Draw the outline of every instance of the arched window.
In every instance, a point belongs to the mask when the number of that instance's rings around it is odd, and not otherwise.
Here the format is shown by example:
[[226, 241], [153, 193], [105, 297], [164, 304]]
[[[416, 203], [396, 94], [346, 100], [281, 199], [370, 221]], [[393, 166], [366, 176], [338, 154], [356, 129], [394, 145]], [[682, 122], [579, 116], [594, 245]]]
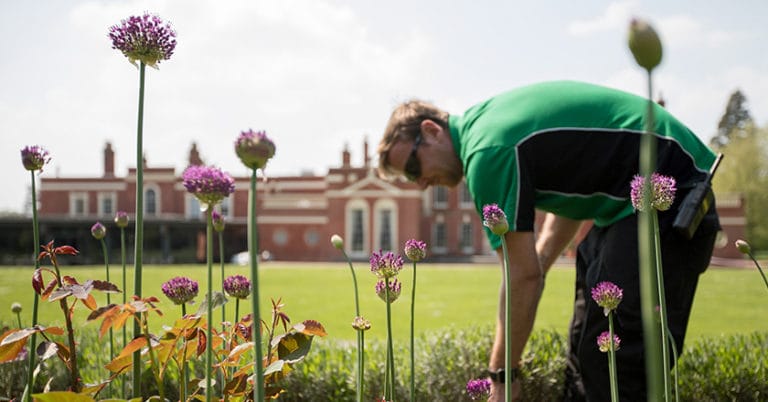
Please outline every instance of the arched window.
[[348, 201], [345, 207], [345, 235], [347, 251], [352, 257], [364, 257], [368, 255], [369, 251], [369, 240], [368, 236], [369, 224], [369, 208], [368, 203], [361, 199], [353, 199]]
[[145, 215], [157, 215], [157, 194], [155, 190], [150, 188], [145, 191], [144, 203], [145, 205]]
[[397, 204], [391, 199], [379, 199], [374, 205], [374, 248], [378, 250], [389, 251], [395, 251], [398, 247], [398, 215]]

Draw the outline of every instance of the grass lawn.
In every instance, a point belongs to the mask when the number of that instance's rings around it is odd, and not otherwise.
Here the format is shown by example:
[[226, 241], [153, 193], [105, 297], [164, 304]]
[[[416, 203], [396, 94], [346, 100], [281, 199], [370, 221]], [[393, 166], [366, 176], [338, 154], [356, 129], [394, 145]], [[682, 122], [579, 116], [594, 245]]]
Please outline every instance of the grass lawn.
[[[294, 323], [313, 318], [323, 324], [331, 337], [352, 340], [356, 337], [350, 325], [354, 316], [354, 300], [352, 280], [347, 263], [296, 263], [270, 262], [260, 264], [262, 315], [268, 318], [270, 305], [269, 298], [282, 297], [286, 312]], [[494, 264], [419, 264], [417, 268], [416, 323], [417, 332], [434, 331], [451, 326], [480, 326], [495, 323], [501, 270]], [[700, 337], [768, 330], [768, 309], [764, 308], [768, 292], [758, 273], [752, 269], [712, 268], [702, 275], [689, 326], [688, 341]], [[557, 267], [550, 271], [536, 322], [536, 329], [547, 328], [566, 333], [572, 308], [574, 269], [566, 267]], [[169, 324], [182, 313], [180, 307], [174, 305], [161, 293], [160, 284], [175, 276], [184, 275], [200, 281], [200, 292], [205, 293], [206, 269], [204, 265], [148, 266], [144, 268], [144, 296], [154, 295], [161, 299], [159, 306], [164, 313], [164, 317], [153, 317], [150, 324], [152, 332], [160, 333], [162, 324]], [[33, 299], [31, 285], [32, 268], [4, 267], [0, 269], [0, 323], [16, 323], [16, 317], [11, 315], [10, 306], [13, 301], [23, 304], [22, 323], [30, 325]], [[385, 305], [374, 293], [375, 278], [365, 261], [354, 264], [357, 275], [362, 315], [373, 323], [366, 337], [385, 338]], [[412, 265], [407, 263], [399, 278], [403, 283], [403, 292], [399, 300], [393, 304], [393, 330], [397, 339], [407, 339], [409, 330]], [[105, 279], [103, 266], [63, 266], [64, 274], [76, 277], [81, 283], [88, 279]], [[62, 313], [57, 303], [41, 302], [39, 322], [44, 325], [63, 325]], [[97, 323], [83, 323], [88, 309], [78, 304], [75, 325], [97, 328]], [[248, 276], [248, 267], [227, 265], [225, 275], [240, 274]], [[110, 278], [119, 285], [121, 266], [111, 265]], [[234, 315], [234, 300], [227, 304], [228, 318]], [[250, 300], [241, 303], [241, 313], [250, 311]], [[132, 268], [128, 267], [128, 289], [132, 290]], [[99, 305], [106, 304], [106, 297], [96, 292]], [[113, 302], [122, 300], [122, 295], [111, 295]], [[214, 277], [219, 279], [219, 266], [214, 266]], [[214, 286], [220, 288], [219, 280], [214, 279]], [[218, 321], [221, 313], [217, 310], [214, 315]], [[193, 304], [187, 312], [197, 310]]]

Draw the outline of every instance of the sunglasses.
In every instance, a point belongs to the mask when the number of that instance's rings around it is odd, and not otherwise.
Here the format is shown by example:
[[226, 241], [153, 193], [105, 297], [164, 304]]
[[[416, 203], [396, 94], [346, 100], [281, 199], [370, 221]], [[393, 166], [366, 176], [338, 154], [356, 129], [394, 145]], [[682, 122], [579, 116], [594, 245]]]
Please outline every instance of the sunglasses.
[[414, 182], [418, 180], [421, 175], [421, 165], [419, 160], [417, 156], [417, 150], [422, 141], [422, 137], [420, 133], [416, 135], [411, 151], [407, 160], [404, 169], [404, 176], [410, 181]]

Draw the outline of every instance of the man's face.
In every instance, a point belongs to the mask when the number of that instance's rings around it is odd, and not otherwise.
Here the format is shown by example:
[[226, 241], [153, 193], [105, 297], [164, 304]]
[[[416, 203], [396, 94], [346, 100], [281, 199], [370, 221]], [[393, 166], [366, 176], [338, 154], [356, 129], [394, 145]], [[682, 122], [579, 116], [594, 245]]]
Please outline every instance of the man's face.
[[461, 163], [455, 153], [449, 133], [429, 120], [430, 124], [422, 125], [421, 133], [412, 141], [396, 141], [389, 150], [389, 163], [394, 172], [402, 175], [411, 181], [417, 184], [423, 189], [431, 185], [441, 185], [451, 187], [456, 186], [461, 180], [463, 176]]

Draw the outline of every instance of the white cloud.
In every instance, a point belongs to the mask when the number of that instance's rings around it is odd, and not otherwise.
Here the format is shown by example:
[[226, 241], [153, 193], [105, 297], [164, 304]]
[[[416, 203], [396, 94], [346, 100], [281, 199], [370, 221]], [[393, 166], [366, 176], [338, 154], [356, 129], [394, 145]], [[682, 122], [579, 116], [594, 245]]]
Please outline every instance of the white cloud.
[[607, 6], [602, 14], [591, 19], [573, 21], [568, 26], [568, 32], [573, 35], [580, 36], [616, 30], [625, 28], [632, 15], [632, 13], [638, 2], [634, 0], [628, 0], [626, 1], [612, 2]]

